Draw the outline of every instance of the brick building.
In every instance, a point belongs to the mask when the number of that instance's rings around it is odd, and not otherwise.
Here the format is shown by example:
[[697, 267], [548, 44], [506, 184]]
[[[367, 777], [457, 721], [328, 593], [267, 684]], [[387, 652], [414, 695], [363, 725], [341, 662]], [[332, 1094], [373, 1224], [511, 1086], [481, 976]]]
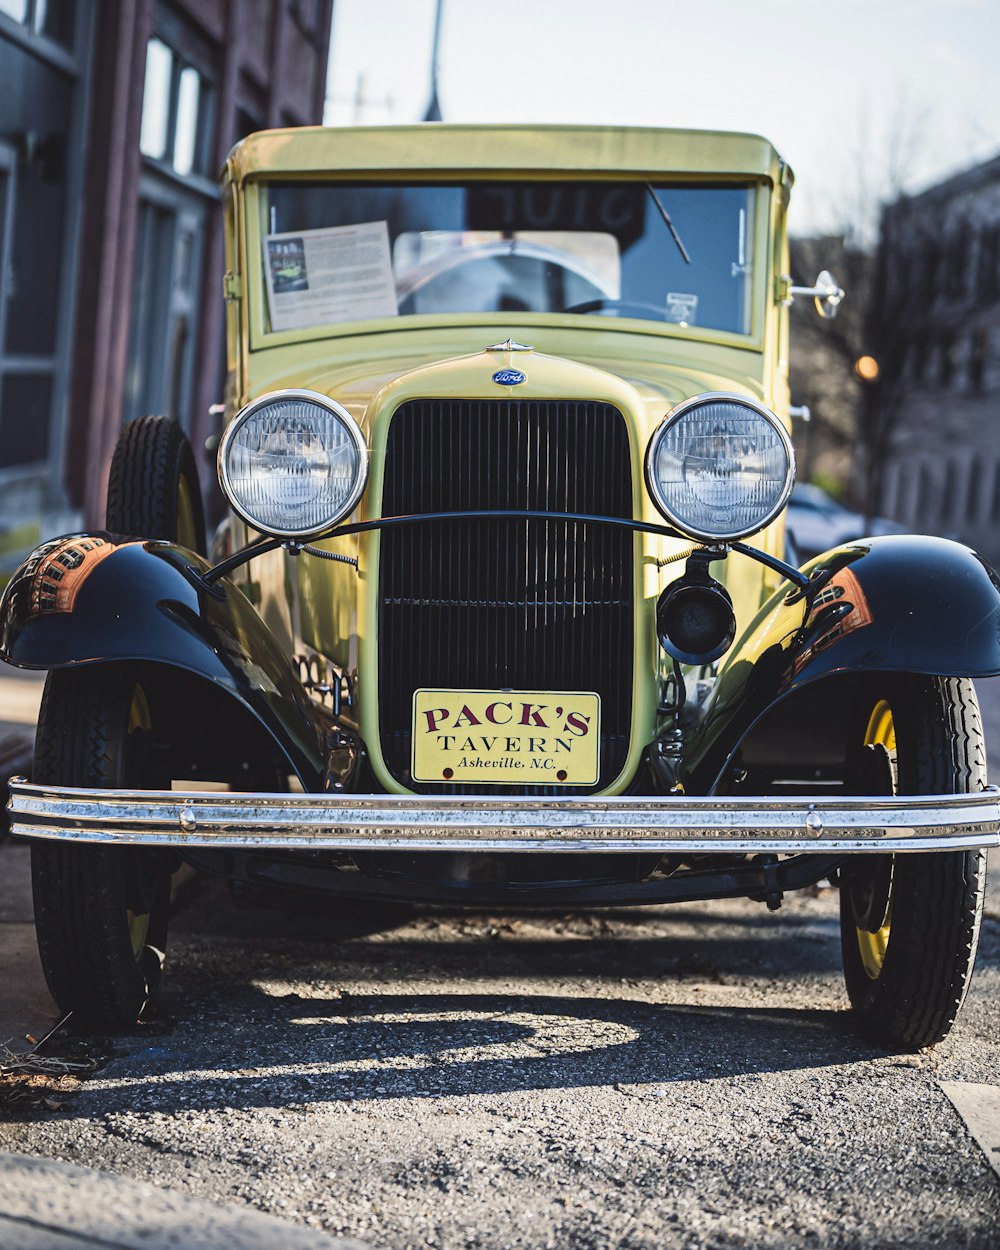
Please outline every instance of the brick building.
[[872, 303], [871, 341], [882, 372], [860, 424], [859, 437], [870, 465], [870, 486], [879, 511], [892, 515], [915, 530], [957, 537], [1000, 562], [1000, 443], [997, 438], [997, 420], [1000, 415], [1000, 156], [915, 195], [902, 198], [885, 209]]
[[208, 407], [221, 398], [223, 381], [222, 244], [216, 176], [232, 143], [257, 128], [319, 122], [322, 116], [333, 0], [0, 0], [0, 350], [0, 567], [7, 566], [40, 535], [103, 521], [105, 474], [122, 422], [147, 412], [167, 412], [180, 420], [198, 446], [212, 429]]

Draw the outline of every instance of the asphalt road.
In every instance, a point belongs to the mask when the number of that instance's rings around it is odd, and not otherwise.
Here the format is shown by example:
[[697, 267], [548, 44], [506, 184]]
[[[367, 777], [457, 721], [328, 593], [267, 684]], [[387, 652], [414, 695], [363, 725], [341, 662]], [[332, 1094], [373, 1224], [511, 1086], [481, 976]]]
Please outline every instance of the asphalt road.
[[[1000, 1245], [1000, 1177], [951, 1100], [1000, 1083], [1000, 893], [992, 889], [974, 986], [959, 1025], [944, 1044], [918, 1057], [887, 1055], [854, 1037], [842, 989], [834, 891], [794, 896], [774, 915], [749, 902], [549, 916], [476, 914], [336, 905], [273, 893], [232, 898], [222, 885], [195, 879], [179, 893], [160, 1017], [129, 1037], [87, 1043], [112, 1059], [80, 1085], [68, 1077], [6, 1110], [0, 1147], [101, 1168], [200, 1197], [244, 1204], [297, 1223], [388, 1247], [861, 1247], [990, 1247]], [[0, 850], [0, 937], [26, 932], [25, 848]], [[1000, 687], [983, 700], [1000, 747]]]

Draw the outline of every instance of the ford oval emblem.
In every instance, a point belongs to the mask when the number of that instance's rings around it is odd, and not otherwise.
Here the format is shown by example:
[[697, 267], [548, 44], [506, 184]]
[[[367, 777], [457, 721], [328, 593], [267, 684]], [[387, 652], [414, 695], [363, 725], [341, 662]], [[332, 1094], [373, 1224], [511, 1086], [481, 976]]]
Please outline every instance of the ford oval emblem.
[[526, 376], [523, 372], [513, 369], [505, 369], [495, 372], [492, 376], [492, 380], [496, 383], [503, 386], [513, 386], [526, 382]]

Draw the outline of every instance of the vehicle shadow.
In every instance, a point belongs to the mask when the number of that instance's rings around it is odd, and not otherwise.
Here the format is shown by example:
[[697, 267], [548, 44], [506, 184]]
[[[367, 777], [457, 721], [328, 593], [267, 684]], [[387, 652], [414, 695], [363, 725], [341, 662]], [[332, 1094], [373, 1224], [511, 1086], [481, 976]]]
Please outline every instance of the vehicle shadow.
[[176, 1110], [276, 1108], [331, 1102], [462, 1097], [516, 1092], [614, 1086], [625, 1096], [655, 1099], [668, 1085], [863, 1062], [884, 1053], [856, 1038], [844, 1013], [786, 1008], [648, 1003], [637, 999], [501, 993], [362, 994], [334, 998], [272, 997], [244, 986], [225, 994], [210, 1013], [200, 1006], [196, 1023], [112, 1063], [84, 1087], [62, 1118], [137, 1112], [173, 1114]]
[[[117, 1058], [86, 1083], [60, 1114], [63, 1119], [132, 1112], [172, 1115], [180, 1105], [189, 1110], [276, 1108], [369, 1100], [443, 1099], [527, 1091], [614, 1087], [625, 1097], [666, 1098], [672, 1086], [863, 1063], [887, 1054], [857, 1036], [841, 992], [838, 922], [832, 910], [789, 913], [779, 922], [763, 913], [756, 932], [686, 909], [684, 922], [702, 921], [687, 934], [686, 922], [663, 931], [664, 913], [648, 936], [636, 936], [651, 914], [642, 910], [550, 916], [497, 915], [319, 900], [269, 891], [234, 902], [222, 888], [178, 924], [159, 1005], [160, 1015], [145, 1031], [116, 1040]], [[979, 966], [997, 967], [1000, 942], [987, 921]], [[644, 988], [660, 979], [671, 984], [655, 1002], [643, 997]], [[844, 1005], [823, 1010], [795, 1005], [802, 1002]]]
[[328, 942], [347, 940], [390, 931], [413, 920], [417, 908], [405, 901], [373, 900], [337, 900], [332, 904], [330, 898], [255, 885], [230, 886], [222, 879], [196, 874], [184, 882], [172, 898], [170, 930], [175, 934], [244, 938], [265, 931], [291, 940]]
[[[752, 973], [779, 981], [796, 975], [840, 975], [839, 925], [835, 915], [728, 911], [666, 907], [571, 911], [458, 909], [382, 901], [331, 899], [269, 889], [254, 890], [231, 898], [221, 882], [206, 882], [194, 902], [171, 919], [172, 965], [177, 957], [177, 937], [202, 949], [206, 942], [222, 960], [232, 943], [253, 951], [254, 964], [263, 969], [277, 958], [330, 962], [330, 975], [365, 977], [369, 963], [393, 962], [401, 978], [431, 974], [462, 978], [548, 978], [554, 973], [614, 981], [649, 976], [714, 978]], [[416, 921], [419, 933], [398, 934]]]

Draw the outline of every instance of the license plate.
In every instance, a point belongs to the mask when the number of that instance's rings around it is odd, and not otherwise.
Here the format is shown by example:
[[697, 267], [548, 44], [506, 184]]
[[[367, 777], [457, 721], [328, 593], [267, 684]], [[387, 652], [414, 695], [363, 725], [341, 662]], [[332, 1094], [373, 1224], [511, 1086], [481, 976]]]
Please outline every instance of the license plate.
[[599, 777], [600, 696], [590, 692], [560, 692], [420, 689], [413, 694], [412, 773], [414, 781], [506, 785], [594, 785]]

